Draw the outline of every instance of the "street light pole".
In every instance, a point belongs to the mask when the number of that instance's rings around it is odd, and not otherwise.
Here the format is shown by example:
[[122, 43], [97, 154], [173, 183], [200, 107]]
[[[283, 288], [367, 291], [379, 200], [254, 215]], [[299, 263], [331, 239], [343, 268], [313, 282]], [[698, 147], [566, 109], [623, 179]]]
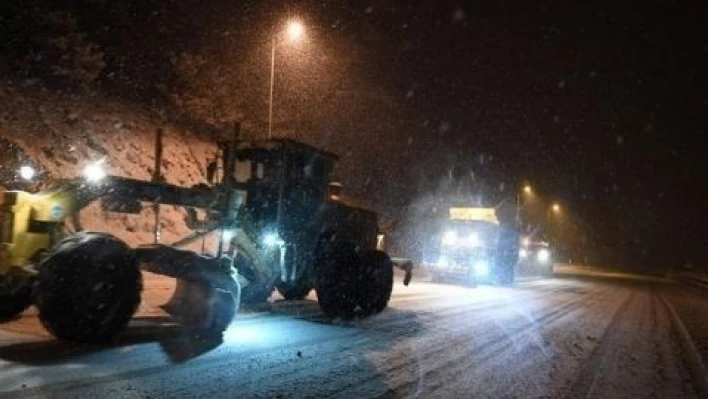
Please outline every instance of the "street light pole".
[[272, 129], [273, 107], [274, 78], [275, 60], [276, 43], [276, 39], [274, 36], [272, 39], [271, 64], [270, 84], [269, 107], [268, 130], [268, 138], [270, 139], [272, 136]]

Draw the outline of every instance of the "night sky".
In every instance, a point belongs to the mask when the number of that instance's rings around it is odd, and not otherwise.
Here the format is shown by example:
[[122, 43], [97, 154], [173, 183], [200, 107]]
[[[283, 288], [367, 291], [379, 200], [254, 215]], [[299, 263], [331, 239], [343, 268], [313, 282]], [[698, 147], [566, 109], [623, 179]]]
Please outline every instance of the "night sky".
[[[424, 159], [437, 148], [460, 155], [461, 164], [502, 181], [531, 181], [545, 196], [559, 199], [590, 238], [593, 248], [605, 261], [636, 267], [708, 262], [708, 207], [705, 202], [707, 181], [703, 155], [707, 122], [706, 78], [708, 51], [706, 3], [604, 1], [587, 3], [562, 1], [489, 1], [485, 2], [423, 1], [361, 1], [356, 18], [375, 27], [379, 44], [374, 59], [382, 75], [403, 98], [419, 124], [417, 139], [426, 144], [419, 156]], [[493, 155], [493, 161], [482, 167], [474, 160], [480, 154]], [[443, 171], [452, 166], [438, 156]], [[420, 173], [431, 170], [429, 161], [425, 161]]]

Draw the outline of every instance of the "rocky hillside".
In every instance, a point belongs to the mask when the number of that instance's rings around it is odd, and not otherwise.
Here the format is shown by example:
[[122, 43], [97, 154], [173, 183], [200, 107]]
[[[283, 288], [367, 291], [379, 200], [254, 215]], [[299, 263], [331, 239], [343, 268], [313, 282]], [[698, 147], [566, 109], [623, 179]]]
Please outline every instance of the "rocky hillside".
[[[42, 89], [27, 80], [21, 85], [12, 81], [6, 81], [0, 87], [0, 167], [1, 184], [8, 188], [16, 187], [15, 174], [22, 163], [32, 163], [41, 170], [43, 179], [78, 177], [85, 165], [104, 158], [109, 174], [145, 179], [151, 178], [154, 165], [154, 132], [160, 127], [164, 132], [164, 155], [162, 163], [163, 177], [167, 182], [187, 186], [205, 182], [204, 174], [206, 159], [214, 156], [216, 149], [212, 138], [189, 131], [168, 122], [164, 115], [99, 96], [61, 94]], [[135, 245], [152, 242], [153, 217], [151, 207], [147, 205], [140, 216], [119, 214], [102, 211], [97, 203], [81, 212], [83, 228], [110, 232]], [[178, 208], [163, 206], [161, 211], [164, 242], [171, 242], [189, 233], [185, 225], [182, 212]]]

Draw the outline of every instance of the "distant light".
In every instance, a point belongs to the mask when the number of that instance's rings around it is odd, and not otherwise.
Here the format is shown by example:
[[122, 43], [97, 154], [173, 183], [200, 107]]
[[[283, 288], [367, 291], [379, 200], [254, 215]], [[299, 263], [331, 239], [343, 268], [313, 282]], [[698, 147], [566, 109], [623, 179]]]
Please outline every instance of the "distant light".
[[442, 244], [445, 245], [454, 245], [457, 241], [457, 233], [454, 231], [448, 231], [444, 233], [442, 240]]
[[98, 182], [104, 179], [107, 175], [104, 166], [105, 158], [104, 158], [85, 167], [83, 174], [86, 180], [90, 182]]
[[550, 260], [550, 251], [546, 249], [540, 249], [537, 254], [537, 260], [544, 263]]
[[532, 193], [532, 189], [530, 185], [525, 185], [523, 189], [525, 194], [530, 194]]
[[34, 177], [36, 173], [35, 169], [31, 166], [26, 165], [20, 167], [19, 172], [20, 177], [24, 180], [31, 181]]
[[287, 30], [287, 34], [290, 40], [295, 41], [299, 40], [304, 34], [305, 29], [303, 24], [299, 21], [292, 21], [288, 23]]
[[435, 264], [436, 266], [445, 268], [451, 266], [451, 262], [449, 258], [445, 256], [440, 256], [438, 260]]
[[527, 258], [528, 254], [528, 251], [525, 249], [523, 248], [519, 250], [519, 258], [523, 259]]
[[555, 203], [552, 206], [552, 208], [553, 212], [557, 212], [556, 213], [560, 212], [560, 208], [561, 209], [559, 204]]
[[485, 260], [480, 260], [475, 263], [473, 267], [474, 269], [475, 275], [481, 277], [485, 277], [489, 275], [490, 269], [489, 263]]
[[525, 247], [526, 247], [530, 246], [531, 242], [530, 238], [528, 237], [524, 237], [522, 241], [522, 245]]
[[478, 247], [483, 245], [482, 241], [480, 238], [479, 234], [475, 232], [472, 232], [469, 236], [467, 240], [467, 244], [472, 247]]

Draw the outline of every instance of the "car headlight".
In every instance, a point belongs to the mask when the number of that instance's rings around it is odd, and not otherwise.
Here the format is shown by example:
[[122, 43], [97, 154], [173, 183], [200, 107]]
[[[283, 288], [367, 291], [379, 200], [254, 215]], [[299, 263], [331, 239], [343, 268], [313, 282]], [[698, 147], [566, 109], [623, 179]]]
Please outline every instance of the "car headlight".
[[526, 259], [528, 256], [528, 251], [525, 249], [523, 248], [519, 250], [519, 258], [522, 259]]
[[490, 269], [489, 263], [485, 260], [478, 260], [473, 266], [474, 271], [475, 275], [481, 277], [485, 277], [489, 275]]
[[544, 263], [550, 260], [550, 251], [546, 249], [540, 249], [537, 254], [537, 260]]
[[442, 240], [442, 244], [448, 246], [453, 245], [457, 242], [458, 238], [457, 233], [454, 231], [448, 231], [444, 233]]

